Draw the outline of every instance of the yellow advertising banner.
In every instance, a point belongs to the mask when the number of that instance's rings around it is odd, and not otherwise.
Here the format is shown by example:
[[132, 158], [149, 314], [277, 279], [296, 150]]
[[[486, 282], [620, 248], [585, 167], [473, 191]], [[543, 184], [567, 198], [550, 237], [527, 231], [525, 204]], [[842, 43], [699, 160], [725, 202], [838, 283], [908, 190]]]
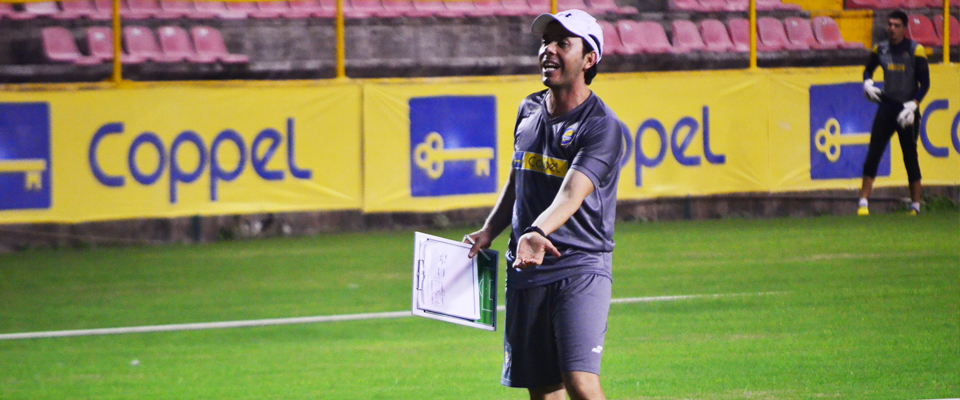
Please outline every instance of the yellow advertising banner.
[[317, 210], [358, 209], [362, 205], [361, 136], [361, 86], [354, 83], [304, 83], [263, 86], [218, 86], [181, 84], [94, 90], [0, 92], [0, 223], [37, 222], [76, 222], [117, 219]]
[[[744, 192], [771, 192], [858, 188], [872, 121], [878, 105], [868, 102], [862, 94], [861, 67], [762, 70], [700, 71], [600, 75], [590, 87], [621, 118], [625, 147], [618, 197], [622, 199], [644, 199], [669, 196], [692, 196]], [[492, 79], [444, 79], [417, 81], [372, 81], [364, 84], [364, 212], [411, 211], [429, 212], [492, 205], [509, 172], [517, 106], [524, 97], [543, 88], [536, 76]], [[923, 113], [919, 143], [920, 162], [925, 184], [960, 185], [960, 142], [957, 138], [960, 103], [960, 68], [955, 65], [931, 65], [932, 88], [920, 108]], [[898, 142], [894, 140], [878, 172], [877, 186], [907, 184]]]

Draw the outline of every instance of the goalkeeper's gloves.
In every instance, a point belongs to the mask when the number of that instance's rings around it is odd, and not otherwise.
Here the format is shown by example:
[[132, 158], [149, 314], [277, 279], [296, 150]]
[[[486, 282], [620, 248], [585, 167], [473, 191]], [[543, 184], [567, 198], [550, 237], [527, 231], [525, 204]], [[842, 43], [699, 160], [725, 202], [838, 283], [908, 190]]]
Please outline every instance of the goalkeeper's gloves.
[[880, 97], [882, 93], [881, 89], [874, 86], [874, 82], [870, 79], [865, 80], [863, 85], [864, 89], [864, 94], [867, 99], [872, 102], [879, 103], [881, 101]]
[[898, 116], [897, 121], [901, 127], [905, 128], [914, 124], [915, 114], [916, 109], [917, 111], [917, 103], [914, 101], [908, 101], [903, 104], [903, 109]]

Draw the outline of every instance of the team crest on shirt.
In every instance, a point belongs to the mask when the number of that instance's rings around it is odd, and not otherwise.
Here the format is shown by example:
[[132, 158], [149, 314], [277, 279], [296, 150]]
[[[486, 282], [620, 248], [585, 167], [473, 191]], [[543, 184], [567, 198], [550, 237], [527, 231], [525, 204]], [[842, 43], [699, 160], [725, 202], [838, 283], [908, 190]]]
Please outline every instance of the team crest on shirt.
[[571, 127], [572, 128], [568, 128], [562, 135], [560, 144], [563, 148], [564, 147], [568, 146], [572, 141], [573, 140], [573, 136], [575, 133], [575, 128]]

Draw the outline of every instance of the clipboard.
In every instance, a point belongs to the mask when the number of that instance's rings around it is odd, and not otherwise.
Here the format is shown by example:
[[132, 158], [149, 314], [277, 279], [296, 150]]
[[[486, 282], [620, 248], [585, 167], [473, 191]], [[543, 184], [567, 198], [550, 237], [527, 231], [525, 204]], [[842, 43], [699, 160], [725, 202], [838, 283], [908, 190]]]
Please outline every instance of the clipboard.
[[415, 231], [411, 308], [413, 315], [444, 321], [484, 330], [495, 331], [497, 318], [496, 312], [497, 297], [496, 293], [498, 252], [485, 249], [471, 260], [467, 255], [471, 245]]

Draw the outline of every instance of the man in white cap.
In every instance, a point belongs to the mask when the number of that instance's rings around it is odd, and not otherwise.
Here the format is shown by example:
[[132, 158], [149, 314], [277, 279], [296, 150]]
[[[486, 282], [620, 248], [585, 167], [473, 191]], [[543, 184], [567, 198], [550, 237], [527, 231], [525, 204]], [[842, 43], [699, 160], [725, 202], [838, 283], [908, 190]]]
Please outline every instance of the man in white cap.
[[542, 36], [539, 58], [542, 82], [548, 89], [529, 95], [520, 105], [515, 128], [514, 153], [510, 175], [483, 227], [468, 236], [474, 242], [471, 257], [481, 248], [489, 247], [494, 238], [510, 225], [511, 231], [507, 260], [506, 324], [504, 336], [505, 357], [501, 381], [503, 385], [528, 389], [531, 399], [565, 399], [567, 394], [574, 399], [604, 399], [599, 376], [611, 294], [613, 235], [623, 136], [618, 118], [588, 87], [596, 73], [596, 65], [603, 53], [603, 34], [595, 19], [583, 11], [571, 10], [555, 14], [542, 14], [533, 22], [532, 31]]

